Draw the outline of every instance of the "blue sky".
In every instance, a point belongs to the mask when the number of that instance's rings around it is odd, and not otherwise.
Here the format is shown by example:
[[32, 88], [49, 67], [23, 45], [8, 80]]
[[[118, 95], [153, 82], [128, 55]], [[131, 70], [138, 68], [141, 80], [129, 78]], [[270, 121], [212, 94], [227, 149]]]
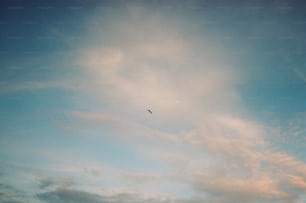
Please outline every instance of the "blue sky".
[[[161, 1], [71, 1], [1, 1], [0, 16], [0, 69], [0, 202], [7, 203], [33, 202], [42, 203], [103, 203], [107, 202], [162, 203], [237, 203], [306, 203], [306, 95], [305, 28], [306, 20], [304, 3], [296, 1]], [[151, 109], [153, 113], [149, 114], [147, 109]]]

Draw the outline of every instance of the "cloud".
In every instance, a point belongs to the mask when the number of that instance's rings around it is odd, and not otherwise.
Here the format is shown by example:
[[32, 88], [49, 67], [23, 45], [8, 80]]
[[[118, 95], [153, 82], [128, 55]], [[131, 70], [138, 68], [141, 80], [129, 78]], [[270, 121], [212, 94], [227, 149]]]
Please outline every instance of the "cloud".
[[[74, 59], [68, 66], [77, 65], [79, 73], [73, 73], [71, 79], [43, 81], [39, 80], [20, 81], [15, 83], [0, 80], [0, 93], [36, 90], [55, 88], [75, 91], [71, 100], [73, 110], [64, 114], [65, 119], [59, 119], [61, 129], [77, 134], [88, 135], [90, 131], [97, 136], [115, 138], [114, 143], [120, 142], [121, 151], [112, 143], [103, 143], [103, 146], [110, 145], [107, 153], [95, 142], [112, 140], [87, 137], [60, 136], [56, 135], [43, 140], [43, 144], [53, 141], [58, 150], [47, 150], [34, 157], [28, 157], [36, 164], [37, 156], [49, 164], [45, 166], [43, 175], [37, 175], [35, 171], [25, 172], [23, 168], [9, 173], [15, 184], [30, 194], [35, 190], [36, 198], [42, 201], [52, 203], [86, 202], [91, 203], [111, 202], [116, 203], [173, 202], [252, 203], [299, 202], [306, 192], [306, 164], [288, 153], [275, 150], [268, 139], [272, 130], [263, 123], [252, 116], [245, 107], [238, 87], [245, 79], [235, 64], [241, 59], [229, 56], [227, 48], [218, 40], [204, 31], [207, 27], [201, 27], [202, 21], [194, 12], [190, 18], [185, 12], [178, 14], [168, 14], [158, 9], [150, 9], [129, 4], [121, 10], [103, 8], [97, 11], [84, 27], [81, 38], [69, 59]], [[300, 137], [305, 133], [304, 123], [305, 118], [294, 120], [287, 130], [282, 130], [281, 135]], [[7, 185], [1, 184], [0, 202], [11, 202], [18, 201], [17, 192]], [[305, 82], [305, 77], [300, 70], [294, 69], [295, 73]], [[146, 112], [148, 108], [153, 111], [152, 116]], [[123, 160], [130, 156], [137, 156], [130, 160]], [[132, 151], [131, 155], [119, 154]], [[170, 195], [159, 195], [164, 192]], [[184, 195], [185, 200], [178, 198]]]
[[24, 198], [24, 194], [20, 191], [10, 185], [4, 184], [0, 184], [0, 202], [5, 203], [20, 203], [22, 202], [21, 199]]
[[[221, 115], [210, 118], [210, 122], [203, 119], [203, 125], [188, 133], [184, 137], [184, 151], [169, 158], [173, 161], [178, 156], [176, 163], [172, 167], [172, 172], [175, 174], [174, 179], [187, 183], [201, 194], [204, 194], [203, 201], [214, 202], [258, 202], [262, 201], [267, 202], [296, 202], [306, 192], [304, 187], [306, 175], [306, 164], [284, 152], [272, 151], [269, 144], [265, 138], [265, 134], [270, 131], [264, 126], [259, 125], [244, 118]], [[166, 160], [166, 162], [171, 163], [166, 157], [168, 155], [162, 153], [161, 158]], [[195, 155], [202, 152], [202, 156]], [[172, 150], [165, 150], [169, 152]]]
[[73, 112], [69, 112], [68, 111], [67, 116], [71, 118], [81, 122], [83, 124], [100, 126], [103, 125], [103, 127], [107, 127], [108, 126], [113, 129], [128, 129], [129, 127], [128, 121], [122, 118], [120, 118], [120, 116], [109, 114], [93, 112], [84, 112], [77, 111]]
[[292, 173], [300, 176], [306, 178], [306, 164], [287, 154], [285, 153], [279, 152], [277, 153], [273, 153], [266, 157], [265, 159], [268, 164], [273, 167], [274, 167], [273, 170], [282, 173]]
[[[74, 121], [78, 122], [78, 127], [72, 126], [68, 124], [62, 123], [60, 128], [64, 130], [67, 129], [80, 132], [77, 134], [84, 134], [83, 130], [91, 128], [106, 129], [111, 129], [122, 141], [126, 141], [130, 138], [138, 138], [141, 140], [147, 140], [147, 139], [155, 141], [159, 141], [159, 140], [171, 142], [179, 142], [177, 135], [169, 132], [165, 132], [157, 129], [153, 129], [153, 128], [144, 123], [139, 122], [135, 121], [131, 121], [124, 115], [120, 114], [97, 112], [76, 111], [74, 112], [67, 112], [66, 114], [70, 119], [74, 119]], [[147, 111], [144, 109], [144, 114]]]
[[281, 145], [290, 145], [295, 148], [303, 148], [305, 145], [305, 141], [306, 127], [305, 129], [306, 123], [306, 116], [305, 112], [299, 112], [294, 114], [291, 118], [286, 119], [286, 121], [278, 126], [273, 134], [274, 138], [277, 135], [278, 139], [274, 141], [277, 142]]
[[2, 203], [20, 203], [23, 201], [18, 201], [14, 200], [14, 198], [10, 196], [9, 196], [6, 194], [0, 192], [0, 199]]
[[76, 183], [73, 179], [69, 178], [65, 178], [61, 179], [57, 178], [45, 177], [39, 180], [39, 185], [40, 189], [48, 189], [48, 188], [56, 186], [57, 187], [66, 187], [75, 185]]
[[144, 197], [138, 194], [133, 193], [135, 194], [124, 193], [120, 194], [102, 195], [95, 194], [83, 191], [77, 190], [61, 189], [59, 189], [52, 191], [38, 194], [37, 197], [41, 200], [45, 201], [49, 203], [81, 203], [85, 202], [90, 203], [106, 203], [110, 202], [115, 203], [126, 203], [130, 202], [137, 203], [165, 203], [170, 202], [170, 200], [164, 199], [157, 199], [146, 197]]
[[106, 202], [99, 196], [94, 194], [89, 193], [80, 191], [63, 189], [59, 189], [51, 192], [42, 193], [37, 195], [38, 198], [45, 201], [49, 203], [59, 203], [63, 202], [67, 203], [72, 202], [76, 203], [79, 202], [98, 203], [102, 203]]
[[233, 202], [238, 201], [249, 202], [261, 200], [270, 201], [268, 200], [280, 199], [285, 198], [289, 196], [287, 193], [280, 190], [277, 187], [276, 181], [268, 178], [263, 178], [259, 179], [255, 178], [247, 178], [243, 179], [239, 178], [222, 176], [219, 175], [215, 177], [208, 176], [207, 178], [205, 174], [200, 174], [194, 177], [196, 178], [195, 182], [194, 180], [196, 188], [200, 190], [198, 191], [209, 193], [207, 194], [213, 195], [213, 198], [221, 196], [225, 197], [223, 202]]
[[[223, 203], [246, 202], [296, 202], [305, 192], [305, 164], [288, 154], [272, 150], [267, 136], [270, 132], [265, 124], [253, 118], [244, 107], [237, 87], [244, 79], [235, 65], [236, 58], [230, 60], [220, 44], [204, 34], [187, 20], [168, 18], [166, 14], [156, 13], [143, 8], [128, 6], [128, 9], [119, 15], [97, 12], [92, 21], [98, 23], [88, 23], [88, 36], [76, 52], [77, 63], [82, 69], [85, 79], [81, 81], [78, 90], [86, 93], [87, 97], [82, 94], [77, 100], [87, 102], [92, 100], [95, 105], [87, 107], [88, 111], [75, 111], [65, 114], [74, 121], [68, 127], [80, 129], [79, 134], [94, 129], [101, 132], [113, 130], [109, 133], [99, 133], [103, 136], [117, 136], [119, 142], [124, 143], [126, 148], [138, 148], [139, 156], [149, 162], [160, 166], [164, 170], [153, 173], [124, 171], [117, 170], [116, 174], [125, 182], [140, 184], [149, 183], [159, 190], [166, 180], [175, 183], [183, 183], [192, 189], [186, 201]], [[160, 202], [160, 200], [149, 199], [129, 194], [104, 195], [90, 193], [77, 189], [57, 188], [59, 189], [38, 194], [39, 199], [49, 202]], [[43, 188], [48, 188], [54, 181], [46, 180], [41, 183]], [[153, 115], [147, 114], [146, 108], [152, 109]], [[173, 191], [173, 195], [179, 195], [177, 191]]]
[[20, 81], [14, 82], [4, 81], [0, 81], [0, 94], [1, 94], [24, 91], [34, 91], [46, 89], [62, 89], [69, 90], [74, 91], [72, 90], [80, 89], [80, 85], [76, 84], [78, 83], [77, 81], [69, 80], [65, 80], [53, 81], [55, 80], [45, 81], [34, 80], [32, 81], [23, 81], [25, 82]]
[[298, 76], [298, 78], [305, 82], [306, 82], [306, 77], [304, 73], [299, 69], [297, 68], [293, 68], [294, 73]]
[[[211, 156], [215, 156], [215, 163], [205, 167], [205, 169], [200, 169], [190, 174], [190, 178], [189, 182], [199, 191], [211, 196], [212, 201], [218, 201], [213, 199], [222, 195], [224, 198], [220, 199], [221, 202], [235, 202], [239, 201], [248, 202], [255, 202], [260, 201], [269, 202], [280, 201], [289, 202], [289, 200], [293, 202], [297, 201], [305, 192], [305, 181], [306, 177], [305, 170], [306, 164], [297, 160], [293, 157], [285, 153], [275, 152], [268, 151], [268, 147], [264, 147], [264, 150], [255, 148], [249, 143], [238, 142], [238, 143], [224, 139], [216, 144], [217, 149], [214, 148]], [[208, 142], [200, 146], [211, 145], [211, 141]], [[221, 155], [217, 155], [221, 152]]]
[[[141, 9], [130, 8], [129, 12], [121, 14], [125, 17], [103, 16], [95, 16], [95, 20], [104, 22], [98, 26], [89, 27], [89, 42], [77, 52], [80, 65], [89, 77], [87, 92], [91, 92], [95, 97], [109, 103], [122, 111], [151, 108], [155, 112], [154, 121], [169, 119], [177, 119], [179, 115], [185, 114], [187, 118], [198, 114], [196, 110], [207, 113], [217, 110], [228, 110], [237, 100], [238, 95], [232, 89], [236, 81], [237, 73], [230, 67], [229, 62], [225, 60], [224, 51], [210, 40], [202, 36], [190, 37], [183, 32], [196, 29], [176, 20], [172, 21], [165, 16]], [[104, 17], [110, 18], [107, 22], [103, 21]]]
[[147, 183], [153, 181], [160, 181], [160, 177], [156, 175], [152, 174], [145, 174], [135, 173], [127, 172], [123, 172], [121, 175], [122, 179], [128, 182], [139, 184], [142, 184]]
[[306, 192], [306, 184], [305, 177], [297, 176], [298, 175], [293, 175], [289, 174], [291, 175], [287, 175], [284, 177], [284, 181], [286, 184], [287, 185], [293, 189], [296, 189], [301, 191], [302, 192]]

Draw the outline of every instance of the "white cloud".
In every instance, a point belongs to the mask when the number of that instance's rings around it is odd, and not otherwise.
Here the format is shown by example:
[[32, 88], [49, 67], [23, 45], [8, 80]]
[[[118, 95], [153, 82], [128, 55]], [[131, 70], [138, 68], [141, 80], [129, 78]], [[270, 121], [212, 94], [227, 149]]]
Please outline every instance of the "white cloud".
[[[86, 98], [106, 103], [107, 109], [102, 104], [96, 113], [82, 112], [75, 112], [71, 114], [86, 125], [96, 123], [95, 128], [103, 123], [116, 130], [121, 129], [124, 136], [120, 137], [122, 143], [142, 150], [140, 155], [155, 163], [161, 163], [166, 169], [157, 175], [139, 174], [124, 172], [122, 178], [127, 181], [138, 182], [167, 179], [173, 182], [188, 184], [203, 201], [214, 202], [290, 202], [298, 201], [300, 195], [304, 194], [305, 164], [287, 154], [273, 151], [266, 138], [267, 127], [253, 119], [244, 108], [236, 85], [243, 80], [237, 69], [232, 68], [236, 59], [230, 61], [218, 43], [200, 34], [193, 34], [199, 31], [183, 22], [166, 19], [164, 15], [131, 8], [130, 12], [117, 16], [100, 14], [93, 18], [101, 24], [90, 24], [87, 45], [80, 48], [77, 52], [79, 59], [78, 64], [82, 66], [88, 80], [82, 87], [92, 98]], [[147, 108], [152, 109], [153, 115], [146, 114]], [[148, 138], [154, 138], [160, 142], [148, 142]], [[132, 135], [127, 138], [131, 141], [126, 142], [126, 135]], [[287, 184], [288, 188], [281, 185]]]
[[[108, 101], [117, 106], [124, 106], [124, 109], [144, 109], [148, 107], [152, 108], [159, 120], [166, 118], [174, 119], [183, 114], [190, 116], [199, 114], [212, 112], [219, 109], [224, 110], [232, 108], [234, 103], [238, 101], [238, 95], [232, 90], [236, 82], [236, 74], [229, 66], [228, 61], [224, 61], [225, 56], [221, 48], [220, 49], [211, 41], [202, 37], [193, 39], [184, 33], [189, 27], [185, 24], [177, 25], [177, 21], [168, 20], [163, 16], [137, 10], [136, 13], [128, 13], [123, 19], [110, 16], [95, 17], [99, 19], [107, 17], [111, 19], [103, 24], [95, 27], [90, 27], [91, 32], [89, 43], [79, 51], [79, 64], [85, 67], [85, 71], [91, 76], [87, 91], [92, 91], [96, 96]], [[92, 39], [96, 39], [94, 44], [90, 42]]]

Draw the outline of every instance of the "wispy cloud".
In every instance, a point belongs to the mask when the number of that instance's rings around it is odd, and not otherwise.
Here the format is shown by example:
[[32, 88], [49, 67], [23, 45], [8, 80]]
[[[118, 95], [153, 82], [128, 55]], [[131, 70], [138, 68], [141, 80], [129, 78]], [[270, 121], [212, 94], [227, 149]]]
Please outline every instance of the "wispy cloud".
[[4, 203], [21, 203], [24, 195], [23, 193], [17, 190], [13, 187], [9, 185], [4, 184], [0, 184], [0, 191], [1, 189], [0, 196], [0, 201]]
[[83, 202], [94, 203], [101, 203], [108, 202], [121, 203], [130, 202], [141, 203], [145, 202], [150, 203], [167, 203], [172, 201], [162, 197], [158, 198], [142, 196], [141, 194], [133, 193], [123, 193], [108, 195], [100, 195], [83, 191], [67, 189], [59, 189], [52, 191], [38, 194], [37, 197], [40, 199], [45, 201], [49, 203], [62, 203], [70, 202], [79, 203]]
[[82, 89], [80, 84], [78, 84], [78, 81], [68, 80], [64, 80], [56, 81], [52, 80], [48, 81], [38, 81], [40, 80], [34, 81], [35, 80], [31, 81], [23, 81], [25, 82], [20, 81], [16, 82], [2, 81], [0, 83], [0, 94], [1, 94], [24, 91], [34, 91], [48, 89], [72, 90], [70, 91]]
[[68, 187], [76, 184], [74, 180], [70, 178], [65, 178], [61, 179], [48, 177], [44, 177], [39, 180], [40, 184], [39, 185], [40, 189], [46, 189], [54, 186], [59, 187]]
[[[111, 15], [107, 15], [108, 21], [103, 21], [105, 14], [98, 14], [93, 19], [104, 22], [98, 26], [90, 24], [89, 29], [90, 38], [86, 46], [80, 48], [77, 52], [80, 59], [79, 63], [90, 78], [86, 90], [94, 100], [107, 102], [109, 115], [83, 112], [71, 114], [85, 122], [107, 123], [115, 129], [119, 129], [123, 126], [132, 131], [120, 134], [138, 134], [137, 139], [126, 144], [143, 149], [142, 156], [153, 162], [163, 163], [167, 169], [158, 175], [159, 179], [170, 179], [174, 182], [183, 182], [193, 188], [195, 193], [201, 196], [202, 201], [217, 202], [252, 202], [297, 201], [302, 194], [301, 190], [293, 192], [293, 188], [303, 186], [305, 164], [285, 153], [276, 152], [272, 150], [266, 136], [269, 132], [264, 124], [251, 118], [242, 104], [237, 86], [243, 79], [237, 69], [233, 68], [236, 59], [228, 61], [226, 55], [218, 43], [202, 35], [190, 37], [184, 33], [190, 33], [197, 32], [196, 28], [175, 20], [168, 20], [165, 15], [147, 12], [145, 8], [132, 8], [121, 17], [115, 18]], [[134, 175], [128, 172], [122, 177], [126, 180], [140, 182], [156, 179], [150, 176]], [[152, 135], [164, 144], [156, 145], [145, 144], [146, 135]], [[146, 115], [146, 108], [153, 109], [153, 115]], [[284, 188], [281, 184], [285, 182], [293, 187]], [[169, 162], [169, 157], [175, 158], [174, 162]], [[296, 170], [292, 170], [292, 165], [298, 166]], [[165, 144], [166, 140], [173, 144]], [[173, 172], [170, 177], [168, 171]]]
[[[79, 51], [80, 57], [80, 63], [88, 74], [92, 76], [88, 91], [92, 91], [95, 96], [105, 98], [121, 110], [127, 107], [134, 110], [152, 107], [154, 111], [159, 112], [155, 115], [159, 120], [169, 117], [173, 119], [182, 114], [193, 115], [197, 107], [201, 113], [205, 107], [205, 114], [220, 108], [231, 107], [238, 96], [232, 89], [235, 83], [236, 75], [222, 58], [226, 58], [220, 48], [218, 51], [215, 44], [202, 37], [200, 42], [187, 36], [182, 33], [190, 28], [186, 25], [176, 25], [178, 21], [170, 22], [166, 17], [151, 13], [145, 13], [140, 9], [133, 10], [125, 14], [126, 18], [111, 20], [102, 25], [91, 28], [90, 39], [96, 39], [94, 44], [90, 43]], [[95, 17], [99, 20], [105, 17], [104, 15]], [[227, 103], [219, 101], [227, 99]]]
[[293, 68], [294, 73], [296, 74], [298, 78], [305, 82], [306, 82], [306, 76], [301, 70], [297, 68]]
[[[59, 121], [55, 122], [60, 128], [44, 142], [53, 141], [54, 148], [43, 150], [38, 156], [49, 163], [47, 167], [39, 164], [40, 170], [28, 172], [7, 173], [16, 179], [14, 184], [27, 189], [28, 196], [39, 201], [51, 203], [72, 202], [100, 203], [105, 202], [121, 203], [130, 202], [139, 203], [148, 202], [161, 203], [176, 202], [180, 203], [195, 202], [230, 203], [242, 202], [247, 203], [273, 203], [277, 202], [296, 203], [305, 196], [306, 182], [306, 164], [292, 155], [273, 148], [269, 137], [277, 130], [253, 116], [244, 105], [238, 87], [245, 79], [235, 64], [241, 59], [229, 55], [222, 43], [211, 36], [207, 36], [197, 23], [182, 14], [175, 16], [143, 7], [127, 5], [122, 11], [105, 12], [106, 8], [97, 9], [84, 28], [84, 36], [72, 54], [74, 60], [70, 65], [77, 65], [80, 70], [79, 75], [72, 79], [52, 81], [26, 81], [14, 84], [9, 82], [0, 82], [0, 93], [14, 92], [52, 88], [74, 90], [74, 95], [71, 101], [72, 110], [66, 110]], [[292, 121], [287, 130], [280, 132], [281, 136], [300, 136], [304, 131], [303, 118]], [[15, 201], [12, 190], [7, 185], [1, 185], [7, 192], [0, 194], [1, 201]], [[294, 70], [304, 80], [301, 70]], [[131, 151], [131, 155], [125, 157], [125, 152]], [[151, 109], [153, 113], [149, 114], [146, 109]], [[121, 152], [116, 144], [122, 148]]]

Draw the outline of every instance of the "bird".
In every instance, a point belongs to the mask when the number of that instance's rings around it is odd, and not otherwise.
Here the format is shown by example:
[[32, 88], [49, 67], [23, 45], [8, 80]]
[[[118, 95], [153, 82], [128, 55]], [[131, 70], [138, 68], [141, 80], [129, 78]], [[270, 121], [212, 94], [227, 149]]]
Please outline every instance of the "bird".
[[149, 108], [147, 111], [151, 114], [152, 114], [152, 112]]

